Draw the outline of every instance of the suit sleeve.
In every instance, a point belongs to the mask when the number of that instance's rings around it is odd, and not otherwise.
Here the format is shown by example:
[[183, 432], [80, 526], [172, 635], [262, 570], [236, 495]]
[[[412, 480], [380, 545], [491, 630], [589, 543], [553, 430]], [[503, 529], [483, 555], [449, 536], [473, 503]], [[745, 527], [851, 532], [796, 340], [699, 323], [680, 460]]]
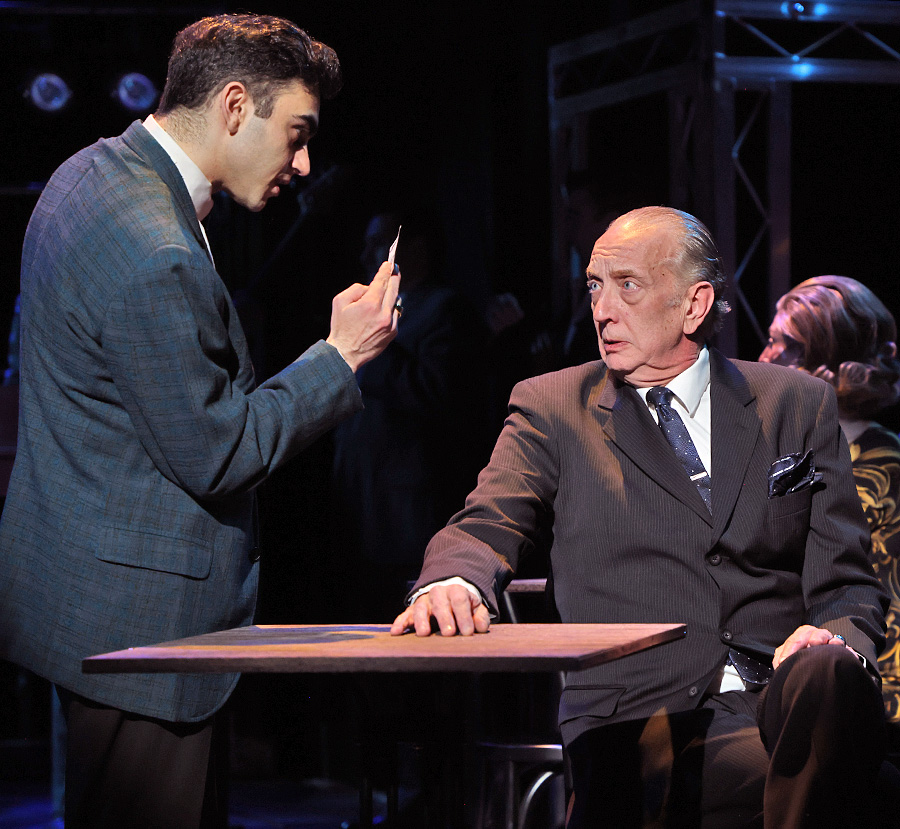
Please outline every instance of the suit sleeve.
[[853, 479], [849, 450], [838, 423], [836, 399], [833, 389], [826, 383], [813, 430], [813, 442], [816, 470], [822, 473], [824, 485], [813, 496], [802, 582], [809, 623], [843, 636], [851, 647], [866, 658], [873, 671], [877, 672], [876, 657], [883, 647], [888, 598], [874, 574], [867, 557], [870, 544], [868, 529]]
[[112, 381], [145, 449], [162, 474], [198, 499], [223, 497], [251, 489], [267, 475], [362, 404], [353, 374], [336, 350], [320, 341], [290, 366], [255, 389], [240, 325], [219, 277], [204, 258], [202, 262], [178, 245], [160, 247], [140, 271], [127, 275], [106, 312], [102, 346]]
[[465, 507], [429, 542], [421, 575], [412, 592], [429, 583], [455, 576], [461, 577], [477, 587], [488, 600], [492, 614], [498, 613], [497, 598], [512, 576], [521, 558], [532, 550], [541, 531], [551, 520], [558, 479], [558, 457], [551, 420], [540, 413], [542, 406], [531, 385], [526, 381], [515, 386], [510, 399], [509, 413], [488, 465], [479, 476], [477, 488], [467, 498]]

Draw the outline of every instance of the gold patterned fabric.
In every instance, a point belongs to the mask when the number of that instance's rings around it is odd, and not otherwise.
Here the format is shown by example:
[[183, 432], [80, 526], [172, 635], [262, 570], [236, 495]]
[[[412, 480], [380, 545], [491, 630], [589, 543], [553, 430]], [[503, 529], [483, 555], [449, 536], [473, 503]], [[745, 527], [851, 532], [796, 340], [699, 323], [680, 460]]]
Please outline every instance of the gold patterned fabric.
[[872, 538], [872, 563], [877, 576], [892, 598], [887, 617], [886, 647], [878, 661], [883, 680], [883, 694], [889, 722], [900, 723], [900, 579], [897, 574], [900, 563], [900, 440], [895, 434], [880, 426], [872, 426], [862, 433], [850, 446], [855, 483], [870, 527]]

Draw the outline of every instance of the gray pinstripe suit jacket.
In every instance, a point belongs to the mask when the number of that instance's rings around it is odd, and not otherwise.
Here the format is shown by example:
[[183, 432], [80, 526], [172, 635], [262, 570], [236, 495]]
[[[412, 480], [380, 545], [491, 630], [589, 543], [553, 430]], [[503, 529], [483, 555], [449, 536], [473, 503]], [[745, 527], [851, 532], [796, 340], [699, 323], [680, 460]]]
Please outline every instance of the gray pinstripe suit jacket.
[[178, 171], [155, 141], [137, 121], [121, 137], [96, 143], [64, 163], [48, 183], [29, 224], [23, 252], [21, 403], [18, 452], [0, 529], [0, 654], [86, 697], [127, 710], [168, 720], [200, 720], [224, 704], [237, 676], [189, 675], [82, 676], [79, 661], [87, 655], [251, 623], [259, 571], [249, 555], [255, 544], [255, 485], [305, 446], [362, 405], [354, 376], [336, 350], [320, 341], [289, 367], [256, 389], [244, 336], [226, 291], [208, 257], [191, 201]]
[[[883, 643], [885, 597], [867, 562], [868, 531], [852, 478], [848, 447], [839, 430], [834, 392], [825, 382], [779, 366], [729, 361], [713, 350], [711, 354], [712, 516], [635, 390], [613, 381], [600, 361], [521, 382], [512, 393], [509, 415], [489, 463], [464, 508], [430, 543], [418, 585], [458, 574], [494, 598], [532, 545], [540, 522], [552, 521], [554, 536], [551, 558], [556, 603], [563, 622], [686, 622], [686, 639], [568, 676], [559, 714], [565, 740], [570, 741], [589, 727], [695, 707], [733, 645], [766, 659], [802, 623], [827, 627], [872, 661]], [[766, 474], [776, 457], [812, 449], [824, 486], [769, 499]]]

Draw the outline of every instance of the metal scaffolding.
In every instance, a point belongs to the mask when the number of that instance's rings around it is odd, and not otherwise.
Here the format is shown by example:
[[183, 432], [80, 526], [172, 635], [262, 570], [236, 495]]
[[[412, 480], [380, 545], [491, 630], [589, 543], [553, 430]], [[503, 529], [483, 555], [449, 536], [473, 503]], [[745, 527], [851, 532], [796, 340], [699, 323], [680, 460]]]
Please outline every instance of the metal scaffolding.
[[[900, 84], [900, 3], [884, 0], [813, 2], [781, 2], [777, 0], [688, 0], [662, 10], [551, 48], [548, 63], [555, 259], [558, 266], [564, 261], [565, 184], [569, 173], [589, 167], [588, 119], [599, 110], [661, 92], [665, 97], [669, 130], [669, 203], [698, 215], [711, 226], [728, 272], [733, 275], [730, 302], [740, 313], [730, 314], [716, 342], [728, 355], [737, 355], [738, 317], [762, 339], [766, 337], [746, 294], [765, 295], [767, 313], [773, 312], [775, 300], [791, 287], [790, 254], [792, 86], [796, 83]], [[552, 298], [554, 313], [566, 308], [568, 283], [560, 277], [554, 279]], [[751, 134], [756, 142], [752, 150], [746, 147]], [[565, 267], [554, 267], [554, 273], [565, 274]]]

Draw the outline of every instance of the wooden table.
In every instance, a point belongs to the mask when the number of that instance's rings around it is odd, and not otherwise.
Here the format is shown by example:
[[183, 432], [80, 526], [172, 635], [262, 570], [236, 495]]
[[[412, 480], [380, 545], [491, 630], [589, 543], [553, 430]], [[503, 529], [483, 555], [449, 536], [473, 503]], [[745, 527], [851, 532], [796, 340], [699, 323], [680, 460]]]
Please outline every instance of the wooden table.
[[306, 672], [466, 672], [551, 671], [587, 668], [685, 636], [684, 624], [501, 624], [492, 626], [487, 634], [447, 637], [390, 636], [388, 625], [252, 626], [211, 633], [155, 645], [145, 646], [89, 657], [83, 660], [84, 673], [154, 672], [159, 673]]
[[[500, 672], [564, 671], [591, 667], [685, 636], [684, 624], [495, 624], [486, 634], [446, 637], [390, 636], [389, 625], [253, 626], [216, 632], [164, 643], [93, 656], [82, 660], [85, 673], [151, 672], [160, 673], [221, 673], [246, 672], [387, 674], [436, 672], [454, 674]], [[373, 820], [371, 776], [369, 770], [378, 745], [373, 733], [361, 736], [364, 772], [360, 792], [360, 826], [371, 827]], [[395, 825], [397, 814], [397, 785], [393, 782], [388, 793], [388, 825]], [[448, 825], [462, 826], [447, 814]], [[457, 702], [457, 711], [466, 708]]]

